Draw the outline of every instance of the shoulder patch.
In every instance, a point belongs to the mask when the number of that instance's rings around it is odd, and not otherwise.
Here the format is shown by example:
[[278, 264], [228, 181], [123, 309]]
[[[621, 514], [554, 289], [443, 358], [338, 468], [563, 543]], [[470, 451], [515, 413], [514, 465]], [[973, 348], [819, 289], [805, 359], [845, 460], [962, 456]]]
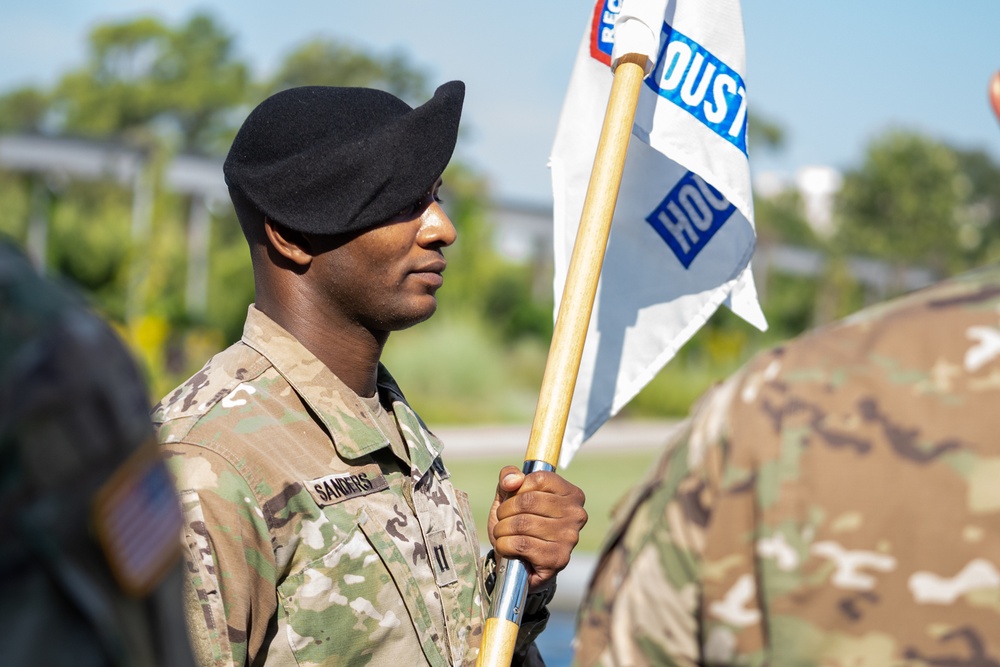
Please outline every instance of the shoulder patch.
[[377, 465], [368, 465], [349, 472], [339, 473], [303, 482], [303, 484], [318, 505], [323, 506], [332, 505], [353, 498], [359, 497], [384, 490], [388, 488], [388, 482]]
[[182, 520], [180, 505], [168, 472], [154, 443], [151, 439], [117, 469], [96, 495], [92, 510], [97, 533], [109, 565], [123, 590], [134, 596], [143, 596], [153, 589], [180, 555]]

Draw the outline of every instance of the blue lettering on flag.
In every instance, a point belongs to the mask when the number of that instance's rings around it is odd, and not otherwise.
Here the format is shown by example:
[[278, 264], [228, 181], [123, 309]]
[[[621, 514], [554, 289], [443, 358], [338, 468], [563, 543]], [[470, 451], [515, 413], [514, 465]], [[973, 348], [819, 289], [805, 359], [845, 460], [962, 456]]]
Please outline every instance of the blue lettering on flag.
[[720, 137], [736, 146], [746, 155], [747, 108], [746, 89], [741, 76], [701, 45], [664, 23], [659, 55], [654, 72], [644, 81], [654, 92], [685, 110]]
[[671, 248], [682, 265], [687, 269], [699, 253], [735, 211], [735, 207], [719, 192], [693, 172], [687, 172], [646, 220]]

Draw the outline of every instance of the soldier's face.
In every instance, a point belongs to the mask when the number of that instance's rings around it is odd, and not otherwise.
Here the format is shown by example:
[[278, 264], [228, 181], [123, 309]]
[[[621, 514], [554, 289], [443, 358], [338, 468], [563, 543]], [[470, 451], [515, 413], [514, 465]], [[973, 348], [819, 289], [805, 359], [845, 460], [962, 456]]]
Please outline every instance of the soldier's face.
[[316, 270], [323, 290], [337, 313], [348, 321], [374, 331], [393, 331], [405, 328], [429, 318], [437, 310], [436, 292], [442, 284], [446, 263], [442, 250], [456, 240], [456, 230], [438, 203], [439, 180], [432, 189], [418, 201], [382, 225], [367, 230], [316, 256], [310, 271]]

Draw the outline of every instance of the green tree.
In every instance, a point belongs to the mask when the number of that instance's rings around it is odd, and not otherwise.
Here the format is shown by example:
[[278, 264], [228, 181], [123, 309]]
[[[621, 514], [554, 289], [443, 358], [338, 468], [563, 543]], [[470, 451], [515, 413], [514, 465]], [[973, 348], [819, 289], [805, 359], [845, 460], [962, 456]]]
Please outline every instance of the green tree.
[[31, 86], [16, 89], [0, 96], [0, 133], [27, 132], [37, 133], [42, 131], [50, 103], [49, 95], [45, 92]]
[[426, 74], [412, 66], [407, 58], [401, 54], [393, 54], [383, 57], [370, 54], [346, 44], [334, 40], [321, 38], [312, 40], [296, 48], [285, 57], [275, 76], [265, 83], [262, 97], [287, 88], [309, 85], [350, 86], [372, 87], [387, 91], [412, 104], [421, 103], [428, 94]]
[[754, 214], [759, 245], [765, 245], [778, 243], [811, 248], [822, 248], [823, 242], [817, 235], [806, 219], [801, 195], [795, 190], [789, 189], [768, 197], [754, 197]]
[[959, 236], [958, 214], [968, 203], [968, 188], [957, 153], [945, 144], [919, 134], [896, 130], [879, 137], [869, 146], [864, 162], [860, 167], [845, 174], [844, 184], [836, 202], [837, 230], [835, 240], [842, 252], [875, 256], [889, 261], [925, 265], [943, 274], [961, 269], [965, 263]]
[[152, 137], [169, 140], [181, 150], [219, 153], [223, 147], [221, 137], [229, 130], [231, 110], [246, 95], [249, 78], [247, 65], [236, 58], [232, 37], [208, 15], [196, 14], [175, 30], [156, 19], [147, 17], [99, 26], [90, 33], [87, 64], [63, 76], [53, 95], [53, 108], [58, 131], [97, 137], [115, 136], [149, 141]]
[[958, 240], [967, 265], [973, 266], [1000, 259], [1000, 167], [982, 150], [958, 150], [956, 154], [962, 176], [959, 185], [964, 202], [956, 213]]
[[748, 134], [750, 146], [754, 150], [759, 148], [770, 151], [779, 151], [785, 146], [785, 132], [781, 125], [774, 121], [752, 112], [748, 117]]
[[162, 108], [156, 119], [165, 118], [175, 124], [181, 138], [180, 148], [187, 151], [205, 153], [224, 153], [228, 146], [233, 121], [232, 112], [235, 105], [245, 97], [251, 85], [248, 66], [236, 57], [233, 36], [206, 14], [196, 14], [182, 26], [168, 34], [168, 46], [158, 57], [153, 70], [153, 76], [158, 92], [163, 94], [161, 100]]
[[[188, 197], [171, 192], [162, 182], [163, 168], [177, 152], [223, 155], [244, 115], [265, 95], [279, 88], [307, 84], [373, 86], [385, 89], [417, 104], [426, 99], [426, 77], [399, 54], [380, 58], [329, 40], [316, 40], [294, 50], [277, 68], [278, 76], [253, 81], [250, 68], [237, 53], [233, 36], [208, 14], [197, 13], [173, 26], [150, 16], [99, 25], [89, 34], [86, 61], [64, 74], [53, 88], [25, 87], [0, 94], [0, 132], [40, 132], [127, 143], [143, 149], [154, 186], [148, 236], [133, 237], [134, 194], [129, 187], [111, 181], [59, 182], [50, 210], [47, 257], [51, 269], [83, 287], [98, 308], [118, 323], [125, 321], [129, 286], [144, 295], [140, 314], [122, 326], [149, 371], [154, 395], [174, 385], [209, 355], [240, 335], [246, 304], [253, 298], [253, 284], [245, 242], [229, 206], [215, 209], [209, 245], [207, 312], [193, 315], [185, 305], [189, 214], [192, 204]], [[0, 230], [24, 241], [33, 181], [16, 174], [1, 174], [0, 187]], [[473, 216], [480, 186], [475, 175], [456, 164], [452, 190], [460, 192], [456, 224], [463, 225], [463, 216]], [[480, 269], [471, 262], [463, 269], [460, 260], [452, 269], [474, 273]], [[468, 232], [466, 246], [476, 241], [474, 233]]]

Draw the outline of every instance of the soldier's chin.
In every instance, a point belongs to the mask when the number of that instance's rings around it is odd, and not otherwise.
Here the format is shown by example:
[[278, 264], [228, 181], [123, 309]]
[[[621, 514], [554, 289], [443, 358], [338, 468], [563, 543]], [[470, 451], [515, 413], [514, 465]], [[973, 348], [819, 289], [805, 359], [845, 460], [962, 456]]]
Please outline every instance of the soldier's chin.
[[427, 320], [437, 311], [437, 301], [435, 297], [428, 295], [425, 302], [419, 307], [410, 312], [397, 317], [386, 329], [390, 331], [400, 331], [410, 328]]

